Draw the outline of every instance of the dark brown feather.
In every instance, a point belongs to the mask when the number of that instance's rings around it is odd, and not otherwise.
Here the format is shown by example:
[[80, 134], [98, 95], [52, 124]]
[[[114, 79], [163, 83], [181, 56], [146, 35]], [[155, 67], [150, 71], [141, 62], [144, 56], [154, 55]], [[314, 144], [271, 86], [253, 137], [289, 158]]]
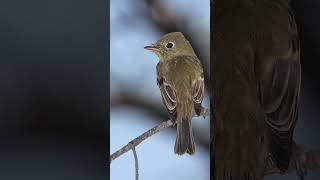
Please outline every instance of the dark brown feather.
[[168, 112], [171, 120], [175, 121], [177, 117], [177, 112], [176, 108], [177, 104], [177, 99], [176, 94], [172, 87], [168, 84], [165, 82], [164, 78], [160, 78], [156, 80], [159, 87], [163, 101]]
[[194, 84], [193, 98], [194, 106], [195, 111], [198, 116], [200, 116], [201, 112], [201, 104], [203, 100], [204, 94], [204, 80], [197, 80]]

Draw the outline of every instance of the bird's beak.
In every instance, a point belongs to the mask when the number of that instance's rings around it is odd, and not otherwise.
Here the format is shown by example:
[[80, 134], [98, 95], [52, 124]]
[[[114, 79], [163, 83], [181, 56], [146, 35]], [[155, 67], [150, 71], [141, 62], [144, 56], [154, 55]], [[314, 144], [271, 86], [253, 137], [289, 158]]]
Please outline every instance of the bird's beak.
[[150, 45], [152, 46], [145, 46], [144, 49], [151, 51], [158, 51], [159, 49], [160, 48], [154, 45]]

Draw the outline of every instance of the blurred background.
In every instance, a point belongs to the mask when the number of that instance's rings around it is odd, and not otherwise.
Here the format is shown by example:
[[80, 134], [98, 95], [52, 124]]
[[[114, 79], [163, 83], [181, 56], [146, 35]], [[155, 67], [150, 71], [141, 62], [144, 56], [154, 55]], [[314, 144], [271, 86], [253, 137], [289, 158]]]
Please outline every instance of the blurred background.
[[[114, 152], [141, 134], [169, 118], [162, 101], [156, 81], [156, 66], [159, 61], [158, 57], [152, 53], [146, 51], [142, 48], [156, 41], [163, 35], [169, 32], [181, 31], [191, 43], [204, 67], [206, 81], [208, 85], [209, 74], [210, 32], [210, 5], [209, 0], [194, 1], [190, 0], [141, 0], [137, 1], [125, 0], [110, 0], [110, 7], [110, 123], [110, 153]], [[201, 118], [193, 120], [193, 128], [196, 144], [196, 153], [192, 156], [187, 155], [179, 156], [174, 154], [174, 148], [176, 132], [174, 128], [165, 129], [140, 144], [136, 149], [139, 161], [139, 171], [141, 179], [159, 180], [168, 179], [177, 180], [181, 179], [188, 180], [208, 180], [210, 176], [209, 139], [209, 117], [205, 119]], [[110, 169], [111, 180], [135, 179], [133, 153], [129, 152], [111, 162]], [[207, 93], [203, 105], [209, 109], [209, 99]]]
[[109, 26], [108, 9], [108, 1], [94, 0], [57, 0], [53, 1], [45, 0], [1, 0], [0, 5], [0, 160], [0, 179], [5, 180], [23, 179], [28, 180], [55, 180], [59, 179], [78, 180], [106, 179], [108, 171], [105, 167], [106, 135], [108, 133], [106, 125], [108, 108], [108, 63], [107, 59]]

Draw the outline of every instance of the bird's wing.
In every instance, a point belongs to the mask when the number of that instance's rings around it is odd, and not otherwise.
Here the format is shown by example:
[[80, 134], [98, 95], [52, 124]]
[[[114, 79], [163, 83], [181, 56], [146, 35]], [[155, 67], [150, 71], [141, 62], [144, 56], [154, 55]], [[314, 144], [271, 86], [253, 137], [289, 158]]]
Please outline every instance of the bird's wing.
[[194, 84], [193, 92], [193, 96], [194, 108], [197, 115], [200, 116], [201, 112], [201, 104], [203, 100], [204, 94], [204, 82], [203, 77], [202, 79], [196, 80]]
[[[270, 142], [270, 152], [273, 159], [281, 171], [285, 171], [288, 167], [291, 155], [292, 137], [296, 120], [298, 116], [298, 108], [300, 89], [301, 74], [300, 57], [300, 51], [292, 44], [289, 51], [290, 53], [281, 58], [275, 57], [270, 60], [268, 70], [265, 71], [257, 67], [256, 72], [261, 73], [257, 76], [259, 81], [260, 101], [265, 113], [268, 126]], [[292, 42], [297, 41], [293, 38]]]
[[[176, 107], [177, 105], [177, 96], [174, 87], [170, 82], [190, 82], [190, 85], [187, 85], [188, 88], [190, 88], [195, 111], [197, 115], [201, 115], [201, 105], [204, 95], [204, 81], [203, 72], [201, 64], [198, 60], [193, 57], [184, 57], [182, 56], [178, 59], [173, 59], [169, 64], [163, 65], [165, 64], [158, 63], [157, 68], [157, 83], [160, 89], [162, 98], [165, 105], [169, 113], [172, 120], [175, 120], [177, 115]], [[173, 73], [177, 71], [181, 73], [178, 78], [175, 73]], [[158, 67], [162, 65], [162, 68]], [[180, 70], [176, 69], [180, 67]]]
[[165, 77], [162, 76], [159, 72], [158, 68], [159, 64], [157, 66], [157, 85], [159, 86], [162, 98], [166, 108], [168, 110], [171, 120], [176, 120], [177, 114], [176, 108], [177, 104], [177, 98], [175, 90], [173, 89], [171, 85], [166, 82]]

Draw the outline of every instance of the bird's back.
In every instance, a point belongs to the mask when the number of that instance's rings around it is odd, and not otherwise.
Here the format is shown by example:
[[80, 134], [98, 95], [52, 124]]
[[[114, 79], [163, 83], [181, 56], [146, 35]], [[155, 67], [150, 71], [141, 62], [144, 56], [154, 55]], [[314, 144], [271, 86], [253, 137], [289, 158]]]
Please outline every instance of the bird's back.
[[[192, 56], [177, 56], [172, 59], [164, 61], [160, 61], [157, 67], [158, 75], [158, 76], [165, 77], [167, 82], [171, 84], [174, 89], [178, 91], [181, 90], [177, 87], [183, 87], [189, 91], [185, 91], [189, 93], [190, 93], [190, 97], [192, 92], [191, 93], [192, 88], [191, 87], [192, 83], [190, 82], [194, 79], [197, 79], [197, 77], [203, 77], [203, 72], [201, 64], [197, 58]], [[177, 92], [177, 94], [181, 93], [182, 92]]]

